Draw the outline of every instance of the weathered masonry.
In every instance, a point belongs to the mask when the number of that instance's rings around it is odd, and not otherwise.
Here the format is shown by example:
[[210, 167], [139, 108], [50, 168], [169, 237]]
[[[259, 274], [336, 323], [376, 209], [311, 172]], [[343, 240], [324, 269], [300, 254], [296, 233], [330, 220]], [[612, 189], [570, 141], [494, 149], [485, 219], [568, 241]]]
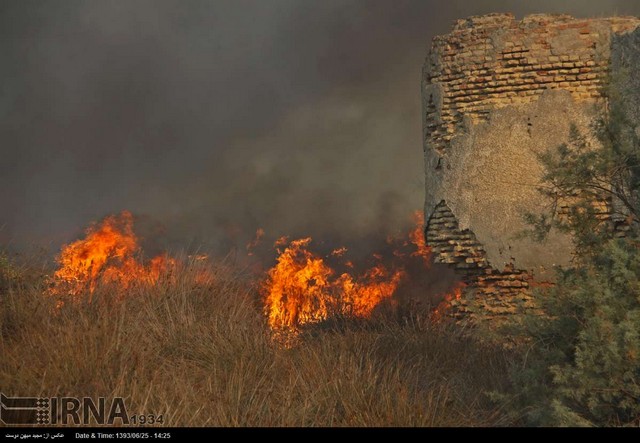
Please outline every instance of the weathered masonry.
[[457, 21], [450, 34], [435, 37], [423, 71], [423, 113], [426, 184], [425, 214], [427, 243], [432, 246], [437, 262], [450, 264], [467, 284], [467, 292], [490, 312], [497, 315], [512, 311], [515, 301], [529, 299], [531, 286], [551, 278], [554, 265], [569, 265], [572, 255], [572, 242], [568, 236], [555, 232], [542, 245], [519, 235], [527, 228], [522, 216], [547, 204], [538, 191], [542, 170], [537, 155], [567, 141], [572, 123], [586, 133], [592, 120], [606, 110], [605, 87], [613, 71], [638, 60], [637, 50], [640, 39], [640, 20], [633, 17], [578, 19], [564, 15], [530, 15], [519, 21], [509, 14], [492, 14]]

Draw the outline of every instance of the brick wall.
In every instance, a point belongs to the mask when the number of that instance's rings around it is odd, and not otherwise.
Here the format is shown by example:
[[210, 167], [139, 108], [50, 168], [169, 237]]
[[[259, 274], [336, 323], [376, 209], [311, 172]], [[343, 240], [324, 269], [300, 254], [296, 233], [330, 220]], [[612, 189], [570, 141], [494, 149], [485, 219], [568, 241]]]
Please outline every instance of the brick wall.
[[[630, 17], [591, 19], [577, 19], [563, 15], [531, 15], [518, 22], [511, 14], [492, 14], [456, 21], [451, 34], [435, 37], [423, 72], [423, 92], [425, 149], [433, 149], [437, 158], [447, 157], [453, 138], [462, 132], [465, 124], [487, 121], [491, 112], [497, 109], [535, 102], [548, 89], [562, 89], [568, 91], [575, 102], [593, 105], [604, 98], [610, 70], [612, 36], [638, 28], [640, 20]], [[434, 209], [428, 214], [425, 232], [427, 244], [432, 247], [436, 262], [451, 264], [466, 285], [466, 292], [473, 294], [474, 303], [493, 318], [512, 312], [519, 306], [531, 306], [531, 287], [545, 283], [534, 280], [532, 273], [509, 264], [502, 269], [496, 269], [488, 260], [485, 248], [473, 232], [473, 226], [463, 230], [447, 202], [438, 198]], [[469, 298], [452, 301], [455, 316], [461, 313], [474, 314], [469, 308]], [[602, 211], [606, 217], [608, 211], [605, 206]], [[440, 168], [440, 160], [434, 168]]]
[[497, 14], [456, 21], [452, 33], [434, 38], [429, 61], [425, 66], [425, 82], [427, 86], [437, 85], [440, 89], [439, 93], [425, 93], [426, 120], [425, 127], [433, 147], [441, 151], [446, 149], [447, 143], [455, 135], [465, 115], [475, 121], [484, 119], [492, 109], [535, 100], [547, 89], [564, 89], [570, 91], [575, 100], [593, 100], [601, 97], [609, 63], [609, 34], [634, 29], [640, 22], [634, 18], [576, 19], [569, 16], [534, 15], [517, 22], [510, 14]]

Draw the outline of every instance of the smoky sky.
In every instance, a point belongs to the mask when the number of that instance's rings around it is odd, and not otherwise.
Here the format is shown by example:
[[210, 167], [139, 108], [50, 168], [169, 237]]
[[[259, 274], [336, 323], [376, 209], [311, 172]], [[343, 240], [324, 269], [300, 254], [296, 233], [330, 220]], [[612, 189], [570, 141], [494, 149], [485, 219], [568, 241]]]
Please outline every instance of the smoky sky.
[[640, 3], [625, 1], [457, 1], [364, 0], [102, 1], [1, 1], [0, 7], [0, 245], [59, 245], [78, 236], [89, 222], [126, 208], [163, 226], [169, 242], [225, 248], [245, 241], [261, 226], [272, 239], [284, 234], [320, 236], [338, 242], [393, 232], [406, 224], [410, 213], [423, 205], [423, 179], [420, 83], [421, 68], [432, 37], [449, 31], [454, 19], [491, 12], [514, 12], [517, 16], [537, 12], [568, 13], [579, 16], [640, 15]]

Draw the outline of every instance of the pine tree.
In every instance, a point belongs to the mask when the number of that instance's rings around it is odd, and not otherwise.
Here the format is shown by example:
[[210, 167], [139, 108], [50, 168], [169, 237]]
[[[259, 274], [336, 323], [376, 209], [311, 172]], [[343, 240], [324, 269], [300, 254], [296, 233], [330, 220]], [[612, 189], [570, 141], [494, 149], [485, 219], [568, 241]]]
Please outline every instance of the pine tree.
[[614, 89], [609, 94], [611, 107], [608, 116], [595, 124], [592, 136], [586, 136], [573, 127], [569, 142], [541, 156], [541, 161], [546, 171], [540, 191], [550, 199], [550, 212], [543, 214], [529, 214], [527, 218], [536, 237], [543, 238], [552, 228], [572, 233], [580, 260], [574, 268], [559, 270], [556, 286], [536, 294], [542, 315], [530, 314], [517, 327], [527, 338], [520, 361], [512, 376], [515, 394], [510, 398], [522, 407], [530, 424], [561, 425], [640, 425], [640, 237], [637, 232], [640, 219], [640, 140], [638, 126], [627, 117], [638, 114], [629, 111], [629, 104]]

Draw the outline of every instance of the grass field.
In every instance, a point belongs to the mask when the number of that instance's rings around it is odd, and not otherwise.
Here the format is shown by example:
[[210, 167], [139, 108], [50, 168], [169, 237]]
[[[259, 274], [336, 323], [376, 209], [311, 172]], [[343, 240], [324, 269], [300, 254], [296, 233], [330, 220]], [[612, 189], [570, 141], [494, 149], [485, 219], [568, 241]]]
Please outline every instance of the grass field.
[[129, 413], [163, 414], [165, 426], [501, 426], [514, 424], [498, 406], [490, 402], [486, 394], [506, 388], [509, 357], [504, 349], [478, 343], [457, 328], [433, 325], [417, 318], [386, 317], [314, 328], [302, 335], [296, 345], [286, 349], [271, 339], [254, 281], [228, 263], [191, 262], [181, 267], [174, 276], [155, 285], [133, 286], [120, 301], [114, 288], [104, 285], [95, 290], [92, 303], [67, 303], [57, 310], [56, 299], [44, 295], [47, 283], [40, 270], [21, 269], [6, 277], [0, 293], [0, 391], [8, 395], [98, 397], [124, 396]]

